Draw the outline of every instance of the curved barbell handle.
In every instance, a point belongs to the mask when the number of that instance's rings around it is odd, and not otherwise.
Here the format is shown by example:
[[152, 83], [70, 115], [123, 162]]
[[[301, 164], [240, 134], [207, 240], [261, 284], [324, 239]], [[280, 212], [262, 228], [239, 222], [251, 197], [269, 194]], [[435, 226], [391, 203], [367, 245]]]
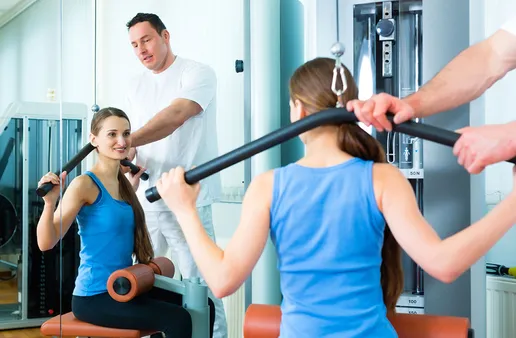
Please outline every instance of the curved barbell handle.
[[[244, 145], [195, 168], [185, 172], [185, 181], [189, 184], [193, 184], [241, 161], [250, 158], [256, 154], [289, 140], [305, 132], [320, 126], [331, 124], [354, 123], [358, 122], [356, 115], [344, 108], [331, 108], [310, 115], [298, 121]], [[460, 137], [460, 134], [433, 126], [425, 124], [409, 121], [399, 124], [393, 122], [394, 114], [387, 114], [387, 119], [393, 124], [393, 131], [416, 137], [451, 147], [453, 147]], [[148, 202], [155, 202], [161, 198], [155, 186], [146, 190], [145, 194]], [[507, 161], [516, 164], [516, 157]]]

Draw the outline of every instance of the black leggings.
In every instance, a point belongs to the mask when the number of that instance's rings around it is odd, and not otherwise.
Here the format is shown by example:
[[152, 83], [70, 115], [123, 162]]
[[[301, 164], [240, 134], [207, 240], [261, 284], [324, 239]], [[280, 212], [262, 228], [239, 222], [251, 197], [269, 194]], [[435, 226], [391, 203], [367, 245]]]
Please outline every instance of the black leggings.
[[[128, 302], [120, 302], [113, 300], [107, 292], [92, 296], [72, 296], [72, 311], [77, 319], [95, 325], [114, 328], [144, 330], [156, 330], [164, 333], [166, 338], [191, 338], [192, 332], [192, 321], [189, 313], [182, 306], [182, 296], [159, 288], [153, 288], [148, 292], [139, 296]], [[210, 310], [210, 337], [213, 337], [213, 329], [215, 318], [215, 307], [213, 301], [208, 299]]]

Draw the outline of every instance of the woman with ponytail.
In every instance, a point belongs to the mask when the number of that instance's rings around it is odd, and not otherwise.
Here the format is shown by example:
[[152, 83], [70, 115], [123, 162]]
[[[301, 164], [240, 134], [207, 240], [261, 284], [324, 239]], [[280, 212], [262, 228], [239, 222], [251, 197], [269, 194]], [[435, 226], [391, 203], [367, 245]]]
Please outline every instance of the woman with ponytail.
[[[103, 109], [94, 115], [91, 124], [90, 143], [97, 149], [98, 161], [90, 170], [72, 180], [64, 193], [60, 207], [55, 208], [59, 195], [59, 178], [51, 172], [41, 178], [39, 185], [50, 182], [56, 185], [44, 198], [45, 206], [37, 227], [37, 239], [40, 250], [44, 251], [52, 249], [68, 231], [74, 219], [77, 220], [81, 240], [80, 265], [72, 300], [72, 311], [79, 320], [104, 327], [161, 331], [168, 337], [191, 337], [192, 325], [190, 314], [182, 307], [180, 295], [156, 289], [124, 303], [113, 300], [107, 292], [107, 282], [110, 275], [117, 270], [127, 268], [133, 264], [133, 256], [138, 263], [147, 264], [155, 257], [145, 222], [145, 215], [135, 193], [144, 167], [135, 175], [128, 174], [127, 178], [121, 171], [120, 160], [125, 159], [131, 147], [131, 127], [127, 115], [121, 110], [112, 107]], [[212, 332], [214, 321], [214, 305], [210, 298], [209, 302]], [[61, 177], [61, 183], [64, 187], [66, 172]]]
[[[305, 146], [305, 156], [297, 162], [261, 174], [255, 177], [247, 189], [242, 206], [241, 222], [223, 252], [206, 234], [196, 212], [195, 203], [200, 186], [185, 184], [183, 168], [175, 168], [158, 180], [156, 186], [160, 195], [177, 217], [197, 265], [216, 297], [225, 297], [236, 291], [248, 277], [263, 252], [269, 233], [276, 249], [282, 296], [280, 338], [357, 337], [393, 338], [398, 337], [387, 316], [393, 313], [402, 289], [401, 247], [428, 273], [444, 283], [451, 283], [491, 248], [516, 221], [514, 210], [516, 194], [512, 194], [482, 219], [461, 232], [442, 240], [425, 220], [418, 207], [412, 187], [397, 168], [385, 162], [385, 154], [379, 142], [355, 124], [322, 126], [299, 135]], [[290, 115], [292, 123], [324, 109], [346, 105], [347, 101], [358, 98], [358, 90], [349, 71], [344, 68], [345, 93], [338, 99], [332, 90], [332, 84], [335, 59], [317, 58], [298, 67], [290, 81]], [[337, 79], [337, 88], [343, 88], [342, 79]]]

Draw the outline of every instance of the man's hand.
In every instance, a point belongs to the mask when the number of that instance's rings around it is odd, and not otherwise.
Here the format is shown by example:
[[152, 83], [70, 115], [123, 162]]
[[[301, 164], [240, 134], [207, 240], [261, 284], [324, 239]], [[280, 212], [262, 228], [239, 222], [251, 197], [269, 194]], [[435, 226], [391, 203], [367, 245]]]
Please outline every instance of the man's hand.
[[381, 132], [385, 130], [390, 131], [392, 130], [392, 123], [386, 118], [386, 113], [390, 113], [394, 114], [394, 123], [399, 124], [409, 120], [415, 117], [415, 111], [408, 103], [394, 96], [384, 93], [374, 95], [369, 99], [365, 101], [355, 100], [351, 100], [347, 102], [346, 107], [348, 111], [354, 111], [359, 121], [363, 123], [367, 126], [373, 125], [376, 130]]
[[470, 174], [477, 174], [483, 171], [486, 166], [511, 159], [516, 156], [516, 122], [505, 124], [491, 125], [476, 127], [466, 127], [456, 131], [461, 134], [453, 149], [454, 155], [458, 157], [458, 163], [464, 167]]

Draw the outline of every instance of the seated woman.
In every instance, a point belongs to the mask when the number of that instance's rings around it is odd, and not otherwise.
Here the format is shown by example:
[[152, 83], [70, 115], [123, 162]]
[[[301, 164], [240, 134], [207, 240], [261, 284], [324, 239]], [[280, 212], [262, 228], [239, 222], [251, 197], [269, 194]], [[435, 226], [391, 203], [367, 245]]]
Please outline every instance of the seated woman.
[[[113, 300], [107, 292], [107, 282], [110, 275], [117, 270], [127, 268], [133, 264], [133, 254], [139, 263], [148, 264], [154, 255], [149, 235], [146, 226], [144, 212], [135, 194], [143, 169], [133, 176], [129, 173], [129, 179], [121, 173], [120, 160], [126, 158], [131, 145], [130, 124], [128, 117], [123, 111], [115, 108], [105, 108], [95, 114], [91, 123], [90, 141], [98, 153], [98, 160], [91, 170], [73, 179], [64, 194], [61, 203], [62, 209], [55, 207], [59, 196], [59, 178], [54, 173], [49, 173], [40, 179], [39, 185], [50, 182], [56, 185], [44, 198], [45, 206], [37, 227], [37, 239], [40, 250], [51, 250], [66, 233], [74, 219], [77, 219], [81, 241], [80, 265], [72, 300], [72, 311], [77, 319], [96, 325], [114, 328], [162, 331], [167, 337], [192, 337], [192, 323], [190, 315], [181, 305], [181, 295], [154, 288], [149, 292], [124, 303]], [[213, 332], [214, 316], [214, 303], [209, 299], [211, 332]], [[66, 172], [60, 176], [64, 187]], [[60, 224], [62, 214], [62, 233], [60, 233]]]
[[[224, 297], [236, 291], [248, 277], [264, 249], [269, 233], [276, 248], [282, 296], [280, 336], [288, 338], [315, 337], [364, 337], [387, 338], [398, 337], [386, 315], [395, 311], [395, 306], [402, 289], [401, 247], [429, 274], [446, 284], [452, 282], [491, 248], [516, 221], [516, 194], [511, 194], [482, 219], [464, 230], [442, 240], [425, 220], [419, 210], [412, 187], [397, 168], [385, 162], [385, 154], [379, 142], [355, 124], [318, 127], [299, 136], [306, 146], [306, 155], [296, 163], [258, 175], [249, 186], [243, 201], [240, 224], [223, 252], [210, 240], [196, 214], [195, 202], [200, 186], [185, 184], [183, 168], [176, 168], [163, 175], [156, 185], [159, 193], [178, 219], [197, 265], [216, 297]], [[338, 99], [331, 89], [335, 61], [328, 58], [317, 58], [306, 63], [297, 69], [290, 80], [291, 120], [295, 122], [311, 114], [337, 105]], [[358, 90], [349, 71], [345, 69], [347, 88], [340, 103], [343, 107], [348, 100], [357, 98]], [[337, 88], [342, 88], [342, 81], [338, 79]]]

